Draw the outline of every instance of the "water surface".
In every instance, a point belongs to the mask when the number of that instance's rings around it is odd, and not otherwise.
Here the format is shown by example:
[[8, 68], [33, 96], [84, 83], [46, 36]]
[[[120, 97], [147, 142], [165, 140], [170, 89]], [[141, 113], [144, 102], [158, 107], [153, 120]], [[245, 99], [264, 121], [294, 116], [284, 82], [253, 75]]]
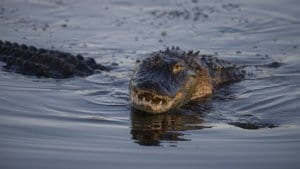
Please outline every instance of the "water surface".
[[[300, 142], [300, 116], [299, 112], [300, 90], [300, 38], [299, 2], [295, 0], [259, 1], [224, 0], [202, 1], [164, 1], [154, 0], [98, 1], [94, 0], [80, 1], [46, 0], [42, 1], [32, 0], [1, 0], [0, 5], [0, 39], [13, 41], [30, 45], [82, 54], [94, 58], [99, 62], [114, 67], [111, 72], [97, 74], [84, 78], [77, 77], [64, 80], [60, 80], [31, 77], [0, 70], [0, 168], [179, 168], [279, 168], [299, 168]], [[224, 88], [206, 102], [190, 104], [179, 111], [155, 116], [149, 116], [131, 112], [128, 102], [128, 82], [135, 65], [135, 60], [150, 52], [174, 45], [186, 50], [199, 50], [203, 53], [215, 54], [224, 59], [243, 65], [263, 65], [276, 61], [284, 64], [278, 68], [259, 67], [251, 66], [247, 67], [248, 76], [246, 80]], [[231, 125], [237, 122], [253, 122], [271, 124], [278, 127], [253, 130], [245, 129]]]

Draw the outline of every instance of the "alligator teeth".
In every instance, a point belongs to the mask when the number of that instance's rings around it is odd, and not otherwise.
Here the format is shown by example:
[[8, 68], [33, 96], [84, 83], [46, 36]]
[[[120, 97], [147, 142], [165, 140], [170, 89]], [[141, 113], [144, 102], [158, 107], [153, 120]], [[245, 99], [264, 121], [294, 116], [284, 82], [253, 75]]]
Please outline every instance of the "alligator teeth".
[[152, 100], [149, 100], [150, 105], [152, 102]]
[[145, 102], [145, 97], [143, 97], [143, 101]]
[[159, 104], [162, 105], [162, 99]]

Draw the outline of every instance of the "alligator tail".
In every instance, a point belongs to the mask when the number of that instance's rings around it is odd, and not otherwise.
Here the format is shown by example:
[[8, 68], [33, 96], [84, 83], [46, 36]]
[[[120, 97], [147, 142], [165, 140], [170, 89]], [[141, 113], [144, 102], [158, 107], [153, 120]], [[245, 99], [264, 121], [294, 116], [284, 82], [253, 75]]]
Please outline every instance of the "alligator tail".
[[53, 50], [49, 50], [41, 48], [37, 48], [33, 46], [23, 45], [25, 44], [12, 43], [8, 41], [0, 41], [0, 61], [7, 63], [4, 67], [7, 71], [11, 71], [19, 73], [26, 75], [30, 75], [39, 77], [60, 78], [69, 78], [75, 76], [87, 76], [102, 70], [106, 71], [108, 68], [100, 64], [96, 63], [93, 58], [85, 58], [80, 55], [74, 55], [70, 53]]

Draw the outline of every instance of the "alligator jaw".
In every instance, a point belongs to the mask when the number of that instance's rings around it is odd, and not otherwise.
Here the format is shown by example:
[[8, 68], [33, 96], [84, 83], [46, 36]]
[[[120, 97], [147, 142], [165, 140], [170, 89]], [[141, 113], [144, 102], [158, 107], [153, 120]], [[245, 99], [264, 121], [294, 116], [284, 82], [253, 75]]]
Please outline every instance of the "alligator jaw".
[[174, 102], [174, 98], [172, 98], [168, 96], [164, 96], [156, 94], [152, 92], [146, 91], [142, 91], [132, 90], [131, 93], [130, 99], [131, 105], [135, 108], [146, 112], [155, 114], [165, 112], [169, 110], [173, 107]]

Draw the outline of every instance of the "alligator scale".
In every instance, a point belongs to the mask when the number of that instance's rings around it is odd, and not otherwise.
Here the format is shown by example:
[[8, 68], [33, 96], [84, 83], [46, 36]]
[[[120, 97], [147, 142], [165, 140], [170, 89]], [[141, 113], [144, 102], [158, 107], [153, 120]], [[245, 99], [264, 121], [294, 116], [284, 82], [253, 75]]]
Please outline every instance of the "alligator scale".
[[245, 77], [245, 73], [240, 68], [229, 62], [210, 55], [202, 55], [198, 52], [188, 51], [190, 52], [185, 52], [176, 47], [177, 48], [172, 47], [171, 49], [167, 48], [166, 50], [152, 53], [149, 57], [141, 61], [134, 72], [129, 84], [130, 96], [130, 102], [133, 108], [143, 111], [155, 114], [164, 112], [178, 108], [192, 100], [194, 100], [206, 97], [212, 94], [214, 90], [222, 86], [222, 85], [240, 81]]

